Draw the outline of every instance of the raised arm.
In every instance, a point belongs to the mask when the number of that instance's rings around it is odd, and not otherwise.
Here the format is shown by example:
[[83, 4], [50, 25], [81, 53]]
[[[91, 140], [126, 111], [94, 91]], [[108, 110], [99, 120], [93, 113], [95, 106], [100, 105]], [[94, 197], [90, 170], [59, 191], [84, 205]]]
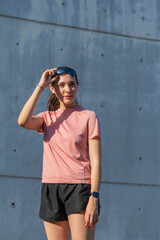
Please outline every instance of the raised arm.
[[57, 80], [58, 76], [55, 77], [51, 79], [49, 79], [50, 74], [54, 74], [54, 70], [55, 72], [57, 68], [52, 68], [54, 69], [49, 69], [44, 72], [43, 73], [40, 80], [39, 84], [36, 87], [34, 91], [28, 100], [25, 104], [19, 116], [18, 120], [18, 124], [23, 127], [27, 129], [37, 130], [42, 128], [43, 126], [43, 119], [40, 117], [33, 116], [34, 111], [39, 98], [43, 90], [53, 82]]

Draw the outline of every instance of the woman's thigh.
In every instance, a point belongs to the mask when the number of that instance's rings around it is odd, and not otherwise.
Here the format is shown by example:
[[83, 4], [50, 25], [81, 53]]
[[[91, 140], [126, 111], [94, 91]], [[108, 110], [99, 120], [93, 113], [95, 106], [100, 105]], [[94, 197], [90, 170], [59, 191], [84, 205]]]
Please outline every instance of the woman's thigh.
[[72, 240], [94, 240], [95, 235], [95, 231], [96, 225], [92, 226], [94, 227], [86, 228], [85, 226], [85, 222], [84, 211], [80, 212], [77, 212], [69, 215], [68, 218], [70, 228], [72, 237]]
[[68, 221], [61, 221], [53, 222], [45, 221], [43, 220], [44, 225], [47, 237], [48, 240], [70, 240], [70, 230]]

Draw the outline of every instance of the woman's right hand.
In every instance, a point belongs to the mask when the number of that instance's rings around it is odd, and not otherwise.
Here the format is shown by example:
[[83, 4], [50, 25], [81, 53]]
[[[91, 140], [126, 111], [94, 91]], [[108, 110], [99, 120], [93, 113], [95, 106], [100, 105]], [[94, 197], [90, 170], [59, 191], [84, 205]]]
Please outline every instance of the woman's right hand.
[[[40, 117], [33, 116], [33, 113], [38, 100], [40, 96], [40, 92], [36, 88], [24, 106], [19, 116], [18, 120], [18, 124], [23, 127], [29, 129], [36, 130], [43, 129], [43, 119]], [[44, 72], [43, 73], [40, 80], [39, 85], [43, 88], [45, 89], [47, 86], [51, 84], [59, 78], [59, 76], [58, 75], [51, 79], [50, 80], [50, 75], [53, 74], [54, 76], [54, 72], [58, 69], [56, 68], [52, 68], [54, 69], [49, 69]]]
[[40, 80], [39, 85], [45, 89], [45, 88], [57, 80], [59, 77], [58, 75], [51, 79], [50, 78], [51, 75], [54, 75], [54, 73], [57, 69], [58, 68], [54, 68], [52, 69], [48, 69], [44, 72], [43, 73]]

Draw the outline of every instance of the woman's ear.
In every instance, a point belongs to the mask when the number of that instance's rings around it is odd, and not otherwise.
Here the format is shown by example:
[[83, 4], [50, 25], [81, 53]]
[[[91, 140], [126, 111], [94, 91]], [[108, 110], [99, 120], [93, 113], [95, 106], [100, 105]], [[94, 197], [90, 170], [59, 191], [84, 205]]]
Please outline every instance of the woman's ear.
[[50, 83], [49, 87], [52, 93], [55, 93], [55, 89], [54, 88]]

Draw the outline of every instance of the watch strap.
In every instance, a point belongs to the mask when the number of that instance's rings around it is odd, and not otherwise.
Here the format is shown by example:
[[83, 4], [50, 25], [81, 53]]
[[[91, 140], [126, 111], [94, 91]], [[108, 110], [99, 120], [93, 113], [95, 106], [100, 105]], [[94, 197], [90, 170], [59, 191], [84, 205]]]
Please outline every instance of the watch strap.
[[94, 191], [90, 193], [90, 196], [92, 196], [96, 198], [99, 198], [99, 193], [98, 192], [94, 192]]

